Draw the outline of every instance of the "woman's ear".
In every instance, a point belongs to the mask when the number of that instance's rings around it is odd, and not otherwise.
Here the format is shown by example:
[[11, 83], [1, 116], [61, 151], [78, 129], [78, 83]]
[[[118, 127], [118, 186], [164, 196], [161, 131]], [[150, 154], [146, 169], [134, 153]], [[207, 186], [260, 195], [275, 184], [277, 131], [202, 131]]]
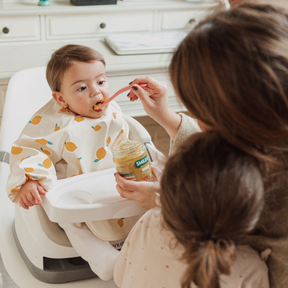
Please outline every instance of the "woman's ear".
[[62, 92], [54, 91], [53, 90], [52, 95], [53, 97], [56, 101], [61, 107], [65, 108], [67, 107], [67, 103], [65, 101], [61, 93]]

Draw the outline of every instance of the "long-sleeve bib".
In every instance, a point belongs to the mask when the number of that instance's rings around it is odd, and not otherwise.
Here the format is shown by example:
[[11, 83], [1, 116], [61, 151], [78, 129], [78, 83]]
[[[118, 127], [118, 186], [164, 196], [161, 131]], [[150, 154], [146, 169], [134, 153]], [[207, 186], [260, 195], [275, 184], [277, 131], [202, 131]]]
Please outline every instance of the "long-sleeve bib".
[[125, 120], [123, 119], [120, 107], [113, 101], [110, 103], [102, 117], [97, 119], [88, 118], [79, 116], [68, 110], [60, 107], [54, 99], [52, 99], [34, 114], [23, 130], [18, 140], [14, 142], [11, 150], [10, 167], [10, 174], [8, 178], [7, 189], [8, 196], [13, 202], [18, 203], [18, 192], [23, 184], [29, 179], [38, 180], [41, 185], [48, 191], [53, 187], [57, 178], [56, 168], [56, 163], [65, 161], [67, 163], [64, 178], [70, 177], [85, 173], [106, 169], [114, 167], [112, 154], [110, 148], [117, 144], [123, 139], [128, 137], [129, 127]]

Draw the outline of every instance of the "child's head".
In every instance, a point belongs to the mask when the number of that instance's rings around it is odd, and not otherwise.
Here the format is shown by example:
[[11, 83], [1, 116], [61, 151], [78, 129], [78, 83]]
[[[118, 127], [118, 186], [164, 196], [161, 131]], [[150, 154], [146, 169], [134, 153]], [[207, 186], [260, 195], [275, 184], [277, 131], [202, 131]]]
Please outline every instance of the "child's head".
[[218, 13], [202, 21], [188, 35], [182, 42], [173, 57], [170, 67], [171, 80], [176, 92], [192, 115], [208, 126], [218, 131], [231, 143], [253, 155], [261, 157], [259, 147], [286, 147], [288, 139], [288, 14], [285, 9], [268, 5], [245, 4], [234, 7], [227, 11]]
[[108, 99], [110, 95], [109, 87], [105, 72], [105, 62], [103, 56], [98, 52], [92, 48], [80, 45], [67, 45], [62, 47], [53, 53], [47, 66], [46, 75], [47, 81], [52, 91], [52, 95], [59, 105], [70, 110], [76, 114], [92, 118], [99, 118], [105, 109], [94, 111], [94, 105], [98, 102], [102, 102]]
[[218, 288], [218, 274], [229, 274], [234, 255], [234, 245], [247, 234], [253, 230], [261, 214], [264, 198], [263, 185], [256, 158], [236, 148], [220, 136], [218, 132], [213, 132], [198, 133], [191, 136], [184, 142], [176, 153], [170, 157], [166, 165], [161, 181], [161, 194], [162, 212], [165, 223], [185, 249], [183, 260], [189, 264], [182, 280], [182, 288], [189, 288], [192, 281], [200, 288]]

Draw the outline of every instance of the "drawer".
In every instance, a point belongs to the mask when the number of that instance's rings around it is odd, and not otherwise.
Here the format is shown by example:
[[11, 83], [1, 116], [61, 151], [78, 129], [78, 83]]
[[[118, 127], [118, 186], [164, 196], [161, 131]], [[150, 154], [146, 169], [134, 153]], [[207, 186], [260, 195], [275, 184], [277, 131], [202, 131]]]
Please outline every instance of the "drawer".
[[77, 14], [73, 15], [56, 15], [46, 16], [47, 39], [51, 39], [76, 38], [74, 37], [81, 38], [95, 36], [102, 36], [108, 33], [127, 32], [136, 32], [153, 31], [153, 14], [152, 10], [147, 12], [119, 13], [109, 13], [93, 14], [81, 15]]
[[0, 17], [0, 42], [18, 41], [33, 40], [40, 40], [40, 20], [39, 16], [19, 16], [15, 17]]
[[[127, 96], [128, 92], [124, 92], [115, 98], [115, 100], [121, 108], [123, 113], [134, 117], [147, 115], [144, 109], [140, 100], [134, 101], [135, 102], [130, 102]], [[168, 74], [162, 73], [157, 73], [153, 74], [149, 73], [149, 75], [159, 81], [163, 81], [167, 83], [168, 89], [168, 99], [169, 107], [176, 112], [185, 111], [187, 110], [184, 106], [176, 96], [171, 82], [170, 82]], [[113, 95], [117, 91], [122, 88], [126, 86], [137, 77], [143, 77], [147, 75], [136, 74], [129, 76], [109, 77], [109, 73], [107, 76], [110, 89], [110, 94]]]
[[160, 20], [158, 24], [160, 26], [158, 27], [160, 31], [171, 30], [182, 30], [186, 28], [191, 24], [194, 24], [198, 22], [210, 13], [211, 13], [211, 10], [203, 11], [202, 9], [201, 11], [197, 10], [188, 10], [182, 11], [164, 11], [160, 12]]

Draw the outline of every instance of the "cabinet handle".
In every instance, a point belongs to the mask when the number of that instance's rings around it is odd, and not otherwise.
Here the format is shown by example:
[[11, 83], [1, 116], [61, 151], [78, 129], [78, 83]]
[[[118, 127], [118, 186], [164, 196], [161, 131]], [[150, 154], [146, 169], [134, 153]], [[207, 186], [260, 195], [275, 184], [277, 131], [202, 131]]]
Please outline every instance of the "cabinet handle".
[[193, 18], [192, 17], [189, 21], [189, 24], [191, 24], [195, 22], [196, 20]]
[[100, 26], [101, 29], [103, 29], [107, 26], [106, 25], [105, 23], [101, 23]]
[[8, 34], [9, 32], [9, 28], [5, 27], [2, 29], [2, 31], [4, 34]]

